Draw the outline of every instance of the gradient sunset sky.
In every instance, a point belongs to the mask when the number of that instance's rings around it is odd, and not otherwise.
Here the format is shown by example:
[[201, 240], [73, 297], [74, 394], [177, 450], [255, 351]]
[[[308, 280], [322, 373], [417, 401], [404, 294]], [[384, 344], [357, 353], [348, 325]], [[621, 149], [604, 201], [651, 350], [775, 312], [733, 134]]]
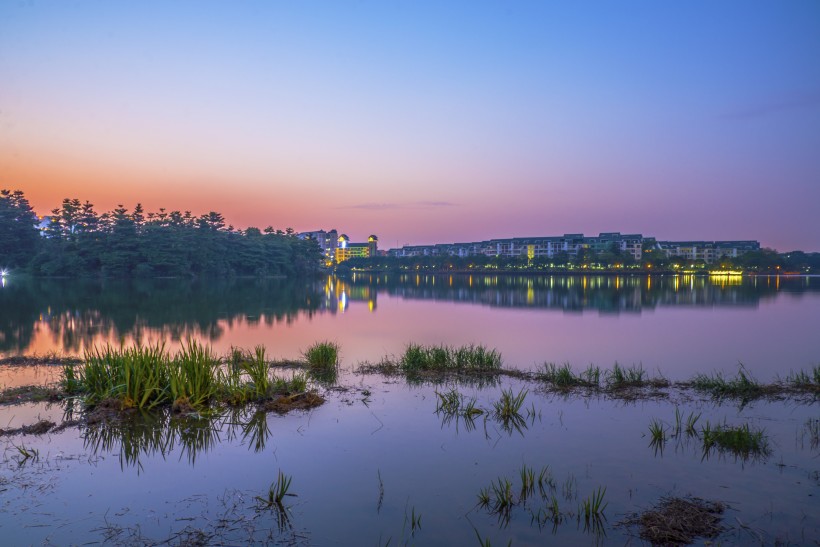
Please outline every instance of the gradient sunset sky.
[[399, 245], [600, 231], [638, 232], [664, 239], [757, 239], [770, 248], [820, 251], [820, 5], [819, 1], [555, 2], [330, 2], [0, 0], [0, 188], [23, 189], [39, 214], [46, 214], [67, 196], [91, 201], [99, 212], [139, 202], [148, 210], [220, 211], [234, 227], [292, 227], [298, 231], [337, 228], [357, 242], [376, 232], [382, 249]]

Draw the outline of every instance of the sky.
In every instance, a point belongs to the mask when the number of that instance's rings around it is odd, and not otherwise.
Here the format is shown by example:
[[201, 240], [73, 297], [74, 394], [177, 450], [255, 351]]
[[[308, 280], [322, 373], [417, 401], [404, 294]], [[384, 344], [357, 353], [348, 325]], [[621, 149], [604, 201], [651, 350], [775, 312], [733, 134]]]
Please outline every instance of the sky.
[[569, 2], [317, 1], [148, 1], [0, 0], [0, 188], [21, 189], [41, 216], [68, 197], [91, 201], [99, 212], [140, 203], [148, 210], [219, 211], [235, 228], [337, 229], [359, 242], [376, 233], [382, 247], [611, 231], [642, 234], [663, 239], [758, 239], [766, 248], [820, 250], [820, 1]]

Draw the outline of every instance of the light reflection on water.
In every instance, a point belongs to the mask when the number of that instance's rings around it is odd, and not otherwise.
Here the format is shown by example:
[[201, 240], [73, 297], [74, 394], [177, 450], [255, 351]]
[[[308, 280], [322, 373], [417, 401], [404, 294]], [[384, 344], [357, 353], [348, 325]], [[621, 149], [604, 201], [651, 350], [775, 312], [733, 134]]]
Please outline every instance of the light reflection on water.
[[733, 375], [740, 361], [763, 381], [818, 364], [820, 349], [814, 331], [820, 312], [820, 281], [812, 277], [578, 276], [447, 275], [404, 274], [356, 275], [348, 279], [187, 281], [173, 279], [122, 281], [12, 279], [0, 291], [0, 354], [60, 352], [77, 355], [94, 344], [166, 341], [172, 351], [187, 337], [208, 341], [220, 355], [234, 346], [249, 347], [264, 343], [274, 357], [293, 359], [316, 340], [329, 339], [341, 343], [343, 366], [350, 369], [360, 362], [399, 353], [409, 342], [458, 345], [478, 343], [501, 350], [507, 366], [530, 370], [544, 362], [568, 362], [581, 369], [591, 363], [608, 369], [615, 362], [628, 365], [641, 363], [647, 370], [658, 371], [674, 379], [688, 379], [693, 373], [719, 370]]
[[[510, 478], [517, 493], [522, 463], [537, 470], [548, 465], [556, 484], [555, 492], [563, 511], [577, 513], [577, 504], [600, 486], [606, 487], [606, 519], [601, 526], [607, 543], [623, 544], [626, 531], [612, 526], [626, 514], [651, 506], [663, 495], [690, 495], [727, 502], [731, 507], [724, 520], [732, 529], [719, 539], [724, 543], [748, 543], [755, 538], [735, 518], [770, 543], [779, 538], [800, 542], [820, 536], [818, 448], [804, 429], [805, 422], [816, 418], [816, 406], [777, 402], [756, 402], [742, 408], [684, 396], [632, 402], [539, 393], [536, 385], [507, 379], [493, 387], [409, 385], [402, 381], [346, 374], [341, 378], [346, 389], [326, 392], [329, 402], [313, 411], [282, 416], [251, 411], [226, 411], [212, 419], [176, 417], [162, 414], [128, 427], [99, 424], [40, 437], [24, 436], [0, 440], [5, 448], [0, 473], [0, 529], [11, 544], [39, 543], [46, 538], [55, 544], [100, 540], [112, 526], [127, 535], [138, 525], [140, 534], [162, 541], [190, 526], [215, 533], [222, 517], [235, 523], [219, 531], [227, 541], [243, 542], [253, 527], [257, 542], [272, 530], [275, 538], [315, 544], [398, 544], [408, 541], [428, 545], [476, 544], [475, 530], [494, 544], [593, 543], [601, 539], [570, 515], [553, 530], [551, 522], [541, 530], [529, 514], [546, 503], [538, 496], [512, 510], [508, 524], [477, 506], [477, 493], [499, 477]], [[653, 417], [673, 425], [676, 405], [684, 415], [696, 411], [712, 423], [748, 424], [764, 428], [774, 450], [769, 457], [744, 459], [716, 452], [705, 459], [696, 439], [669, 440], [661, 453], [651, 448], [647, 429]], [[523, 426], [508, 430], [498, 418], [480, 416], [472, 428], [436, 413], [436, 391], [454, 387], [489, 412], [503, 389], [528, 389]], [[274, 513], [257, 510], [254, 496], [264, 496], [279, 470], [293, 477], [289, 530], [279, 531]], [[17, 463], [13, 444], [40, 449], [39, 462]], [[412, 538], [405, 517], [413, 509], [422, 515], [421, 529]], [[385, 492], [380, 503], [379, 479]]]

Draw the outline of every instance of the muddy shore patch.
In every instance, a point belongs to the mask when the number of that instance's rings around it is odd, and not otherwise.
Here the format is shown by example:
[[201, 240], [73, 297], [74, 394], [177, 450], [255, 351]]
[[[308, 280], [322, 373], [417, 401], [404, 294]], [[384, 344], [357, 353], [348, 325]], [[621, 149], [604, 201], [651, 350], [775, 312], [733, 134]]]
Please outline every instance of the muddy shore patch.
[[727, 506], [719, 501], [710, 501], [697, 498], [665, 497], [655, 506], [641, 513], [637, 513], [618, 523], [621, 525], [638, 528], [640, 537], [654, 545], [674, 546], [691, 544], [698, 538], [715, 538], [725, 529], [722, 523], [722, 516]]

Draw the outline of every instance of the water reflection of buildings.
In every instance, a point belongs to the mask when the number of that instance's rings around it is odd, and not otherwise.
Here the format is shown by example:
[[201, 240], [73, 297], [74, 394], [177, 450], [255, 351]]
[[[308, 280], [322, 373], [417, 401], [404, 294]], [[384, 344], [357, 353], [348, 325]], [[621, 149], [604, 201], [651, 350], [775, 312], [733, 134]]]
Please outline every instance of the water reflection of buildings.
[[374, 312], [377, 307], [377, 294], [380, 282], [379, 276], [363, 276], [369, 278], [366, 284], [361, 283], [357, 284], [357, 277], [354, 273], [352, 283], [339, 278], [329, 276], [326, 281], [324, 290], [325, 296], [324, 309], [328, 310], [335, 313], [336, 311], [344, 313], [348, 308], [351, 302], [366, 302], [369, 311]]
[[781, 283], [786, 282], [793, 291], [800, 292], [820, 289], [812, 286], [809, 278], [792, 278], [787, 281], [776, 278], [745, 278], [732, 276], [710, 277], [687, 275], [643, 276], [540, 276], [398, 274], [394, 275], [355, 275], [339, 290], [337, 281], [336, 292], [349, 295], [355, 292], [359, 299], [375, 300], [377, 292], [385, 292], [397, 298], [460, 302], [495, 307], [501, 307], [581, 311], [593, 309], [601, 313], [638, 312], [663, 306], [716, 307], [756, 307], [761, 298], [772, 297], [781, 289]]

